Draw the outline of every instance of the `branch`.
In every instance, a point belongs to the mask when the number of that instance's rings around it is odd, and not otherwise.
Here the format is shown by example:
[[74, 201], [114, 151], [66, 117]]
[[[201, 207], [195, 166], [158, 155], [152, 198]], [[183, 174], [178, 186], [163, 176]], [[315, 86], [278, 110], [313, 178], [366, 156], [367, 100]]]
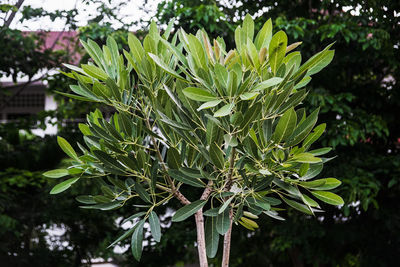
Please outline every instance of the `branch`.
[[212, 191], [212, 187], [211, 187], [213, 183], [212, 179], [211, 181], [210, 179], [207, 185], [200, 198], [200, 200], [206, 200]]
[[[164, 161], [161, 154], [155, 138], [153, 137], [155, 136], [150, 136], [156, 151], [157, 156], [161, 164], [164, 171], [165, 176], [167, 179], [171, 187], [171, 192], [183, 205], [187, 205], [191, 203], [175, 186], [174, 182], [168, 174], [168, 172]], [[145, 120], [146, 126], [151, 132], [152, 128], [150, 124], [149, 119], [146, 115], [146, 119]]]
[[9, 27], [15, 16], [17, 12], [21, 6], [23, 4], [24, 0], [18, 0], [18, 1], [15, 6], [17, 9], [13, 11], [12, 12], [8, 18], [7, 18], [5, 22], [2, 30], [4, 30], [8, 28], [9, 28]]
[[230, 160], [229, 172], [228, 173], [227, 181], [225, 186], [225, 190], [228, 191], [229, 191], [232, 185], [232, 178], [234, 167], [236, 151], [235, 147], [233, 147], [232, 150]]
[[204, 219], [202, 208], [195, 213], [195, 217], [197, 236], [197, 243], [198, 251], [199, 255], [200, 267], [208, 267], [208, 262], [206, 252], [205, 236]]
[[[195, 217], [197, 234], [197, 239], [198, 251], [199, 255], [200, 267], [208, 267], [208, 262], [206, 252], [205, 236], [204, 219], [203, 212], [203, 208], [201, 208], [195, 213]], [[211, 180], [210, 179], [207, 185], [200, 198], [200, 200], [206, 200], [212, 191], [212, 187], [213, 181]]]
[[227, 232], [224, 236], [223, 249], [223, 256], [222, 263], [221, 267], [229, 267], [230, 250], [231, 244], [232, 225], [233, 221], [233, 211], [234, 210], [230, 209], [229, 214], [230, 220], [230, 224], [229, 228]]
[[[228, 230], [224, 236], [223, 249], [223, 256], [222, 263], [221, 267], [229, 267], [230, 250], [231, 244], [231, 238], [233, 219], [233, 209], [231, 208], [230, 207], [229, 214], [230, 225]], [[232, 153], [230, 159], [230, 163], [228, 177], [227, 182], [225, 188], [226, 191], [229, 191], [232, 185], [232, 179], [235, 160], [235, 156], [236, 152], [235, 148], [232, 148]]]

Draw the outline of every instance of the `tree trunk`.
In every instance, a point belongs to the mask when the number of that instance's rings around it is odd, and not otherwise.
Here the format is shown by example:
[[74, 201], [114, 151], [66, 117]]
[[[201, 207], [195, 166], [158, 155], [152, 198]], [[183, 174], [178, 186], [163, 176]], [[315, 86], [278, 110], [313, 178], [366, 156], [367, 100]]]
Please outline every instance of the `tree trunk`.
[[[231, 238], [233, 219], [233, 211], [232, 207], [230, 207], [229, 214], [230, 221], [230, 225], [228, 230], [226, 234], [224, 235], [223, 252], [222, 267], [228, 267], [229, 265], [230, 252], [231, 242]], [[235, 161], [235, 154], [236, 152], [235, 147], [232, 148], [230, 159], [230, 164], [228, 176], [228, 180], [225, 187], [226, 191], [230, 191], [232, 184], [232, 177], [234, 169]], [[227, 198], [224, 200], [227, 201]]]
[[230, 219], [230, 225], [229, 229], [225, 235], [224, 234], [223, 252], [222, 267], [228, 267], [229, 265], [230, 252], [231, 242], [231, 238], [233, 219], [233, 211], [234, 210], [230, 209], [230, 215], [229, 213]]
[[203, 212], [201, 208], [200, 210], [196, 212], [195, 217], [197, 233], [197, 241], [198, 251], [199, 257], [200, 267], [208, 267], [208, 262], [206, 252], [205, 236], [204, 219]]

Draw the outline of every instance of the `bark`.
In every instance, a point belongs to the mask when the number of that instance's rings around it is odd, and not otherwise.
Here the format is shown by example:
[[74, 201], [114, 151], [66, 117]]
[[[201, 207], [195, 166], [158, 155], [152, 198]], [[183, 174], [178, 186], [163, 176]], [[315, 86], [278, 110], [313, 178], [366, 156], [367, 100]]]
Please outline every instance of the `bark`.
[[[228, 267], [229, 265], [230, 252], [231, 242], [231, 238], [233, 219], [233, 210], [230, 208], [229, 214], [230, 218], [230, 226], [228, 232], [224, 235], [223, 252], [222, 267]], [[235, 155], [236, 151], [233, 147], [231, 154], [230, 160], [230, 164], [227, 182], [225, 188], [226, 192], [230, 190], [232, 185], [232, 178], [234, 167], [235, 159]]]
[[[200, 209], [200, 210], [196, 212], [195, 216], [197, 235], [197, 241], [200, 267], [208, 267], [208, 261], [206, 253], [205, 232], [204, 222], [203, 209]], [[200, 198], [202, 200], [206, 200], [212, 191], [212, 186], [213, 182], [214, 181], [210, 180], [207, 185]]]
[[231, 208], [230, 213], [230, 225], [229, 229], [225, 235], [224, 234], [223, 251], [222, 267], [228, 267], [229, 265], [230, 252], [231, 242], [231, 238], [233, 219], [233, 211]]
[[196, 212], [195, 217], [197, 233], [197, 241], [198, 251], [199, 257], [200, 267], [208, 267], [208, 262], [206, 252], [205, 236], [204, 223], [204, 218], [202, 209], [200, 209], [200, 210]]

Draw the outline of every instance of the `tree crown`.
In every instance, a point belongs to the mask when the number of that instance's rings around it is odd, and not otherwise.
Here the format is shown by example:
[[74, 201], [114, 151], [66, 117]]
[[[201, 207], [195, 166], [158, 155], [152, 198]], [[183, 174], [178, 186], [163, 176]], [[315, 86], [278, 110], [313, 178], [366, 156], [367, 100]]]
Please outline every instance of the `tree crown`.
[[[184, 205], [171, 219], [175, 222], [183, 221], [205, 207], [207, 256], [214, 257], [217, 251], [219, 236], [228, 232], [230, 220], [251, 230], [258, 228], [256, 219], [263, 214], [283, 221], [279, 213], [282, 201], [291, 207], [309, 215], [322, 211], [316, 199], [334, 205], [343, 205], [343, 199], [330, 191], [340, 185], [340, 181], [334, 178], [313, 179], [321, 172], [324, 163], [331, 159], [320, 157], [329, 152], [330, 148], [311, 149], [312, 144], [324, 133], [326, 124], [317, 125], [318, 108], [309, 114], [302, 108], [298, 108], [307, 94], [306, 86], [311, 77], [329, 64], [335, 54], [330, 45], [303, 63], [300, 52], [294, 51], [302, 42], [288, 45], [287, 35], [282, 30], [272, 34], [272, 23], [269, 19], [255, 36], [253, 19], [248, 15], [235, 31], [236, 48], [227, 52], [223, 38], [211, 40], [203, 29], [192, 35], [181, 29], [172, 35], [172, 22], [161, 35], [154, 22], [142, 42], [131, 33], [128, 38], [129, 50], [121, 54], [114, 39], [110, 37], [102, 48], [90, 40], [81, 42], [93, 61], [80, 67], [67, 65], [72, 71], [66, 74], [77, 82], [69, 87], [74, 94], [60, 93], [75, 99], [102, 103], [115, 109], [114, 115], [109, 119], [104, 118], [100, 110], [87, 114], [87, 124], [79, 124], [86, 145], [78, 144], [80, 154], [62, 137], [58, 138], [59, 145], [72, 160], [69, 169], [58, 169], [44, 173], [51, 178], [72, 177], [52, 188], [51, 194], [60, 193], [81, 179], [94, 178], [99, 182], [101, 193], [94, 196], [80, 196], [76, 199], [90, 209], [109, 210], [119, 208], [132, 199], [139, 201], [143, 211], [125, 219], [136, 221], [135, 225], [115, 241], [112, 245], [131, 235], [133, 256], [139, 260], [141, 256], [144, 223], [149, 222], [153, 239], [160, 242], [161, 230], [156, 208], [175, 197]], [[187, 199], [186, 194], [194, 195], [193, 200]]]

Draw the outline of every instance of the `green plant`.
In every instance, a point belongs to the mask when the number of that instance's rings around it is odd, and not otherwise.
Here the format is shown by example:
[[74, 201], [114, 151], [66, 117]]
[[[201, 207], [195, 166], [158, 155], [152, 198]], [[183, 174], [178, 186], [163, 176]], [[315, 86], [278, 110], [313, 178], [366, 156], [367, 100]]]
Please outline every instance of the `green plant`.
[[[200, 266], [208, 266], [207, 257], [214, 257], [217, 251], [220, 235], [224, 236], [222, 266], [228, 266], [232, 223], [240, 224], [251, 231], [258, 227], [256, 220], [262, 214], [281, 220], [279, 205], [283, 202], [309, 216], [321, 211], [320, 206], [312, 197], [333, 205], [343, 205], [342, 197], [328, 191], [340, 185], [340, 181], [334, 178], [313, 179], [321, 172], [324, 163], [331, 159], [319, 157], [331, 151], [328, 147], [310, 150], [311, 145], [324, 133], [326, 124], [316, 126], [318, 109], [307, 115], [303, 107], [295, 109], [307, 95], [305, 87], [313, 75], [330, 63], [334, 53], [330, 45], [301, 65], [301, 53], [292, 51], [302, 43], [287, 44], [287, 36], [282, 30], [272, 35], [272, 23], [269, 19], [254, 39], [254, 21], [247, 15], [242, 25], [235, 29], [236, 50], [226, 51], [223, 38], [217, 38], [211, 43], [206, 32], [200, 29], [195, 36], [179, 29], [168, 42], [172, 27], [172, 22], [161, 36], [154, 22], [142, 44], [134, 35], [130, 35], [128, 41], [130, 52], [124, 51], [122, 56], [114, 39], [109, 38], [106, 45], [101, 48], [93, 41], [81, 42], [94, 61], [79, 67], [67, 65], [73, 72], [66, 74], [77, 81], [77, 85], [70, 85], [74, 94], [61, 94], [80, 100], [98, 102], [115, 108], [115, 114], [107, 121], [98, 109], [87, 115], [87, 124], [79, 124], [86, 146], [78, 144], [82, 155], [78, 155], [70, 144], [62, 137], [58, 138], [59, 145], [72, 160], [70, 168], [45, 172], [45, 176], [52, 178], [74, 176], [55, 186], [50, 193], [58, 194], [85, 177], [98, 179], [102, 194], [92, 196], [80, 196], [76, 199], [90, 209], [109, 210], [119, 208], [132, 198], [142, 199], [142, 211], [125, 219], [136, 223], [111, 245], [132, 235], [132, 253], [138, 261], [141, 256], [144, 223], [149, 222], [152, 236], [157, 243], [161, 237], [161, 229], [156, 209], [175, 197], [184, 205], [172, 217], [172, 222], [179, 222], [195, 215]], [[191, 202], [186, 196], [188, 192], [198, 196]]]

